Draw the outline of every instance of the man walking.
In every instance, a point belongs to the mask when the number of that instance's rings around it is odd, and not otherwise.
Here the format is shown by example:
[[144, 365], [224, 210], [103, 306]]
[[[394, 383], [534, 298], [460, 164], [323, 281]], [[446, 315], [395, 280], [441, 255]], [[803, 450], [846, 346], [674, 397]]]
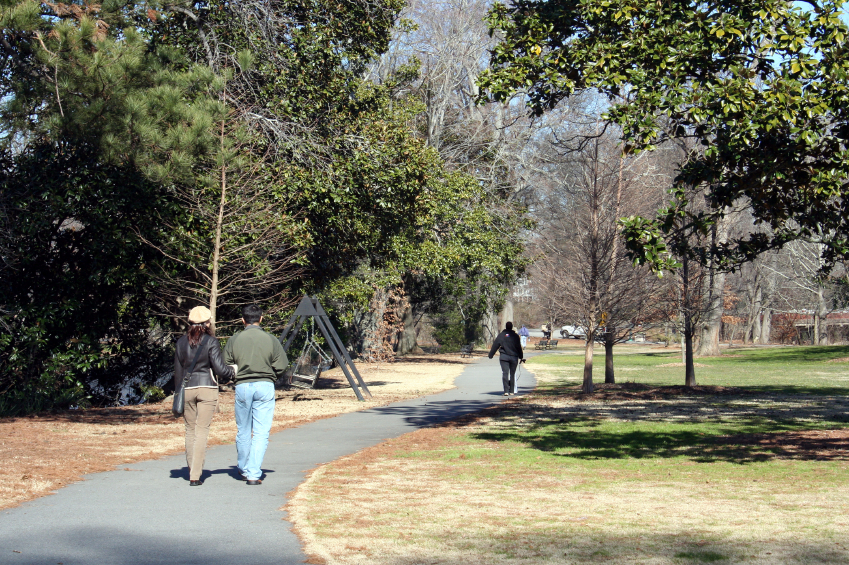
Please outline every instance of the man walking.
[[262, 311], [256, 304], [243, 307], [242, 318], [246, 328], [229, 339], [224, 350], [224, 363], [237, 365], [235, 393], [235, 417], [237, 425], [236, 445], [238, 470], [249, 485], [260, 485], [262, 473], [261, 466], [267, 447], [270, 430], [273, 420], [275, 401], [274, 383], [284, 372], [289, 363], [285, 351], [277, 338], [261, 329]]
[[508, 321], [505, 326], [505, 330], [499, 333], [494, 342], [488, 356], [491, 359], [498, 350], [502, 372], [502, 381], [505, 397], [515, 393], [516, 387], [515, 375], [518, 364], [523, 358], [523, 352], [519, 337], [513, 329], [513, 323]]
[[521, 346], [523, 350], [527, 345], [529, 334], [529, 330], [523, 324], [518, 333], [520, 337]]

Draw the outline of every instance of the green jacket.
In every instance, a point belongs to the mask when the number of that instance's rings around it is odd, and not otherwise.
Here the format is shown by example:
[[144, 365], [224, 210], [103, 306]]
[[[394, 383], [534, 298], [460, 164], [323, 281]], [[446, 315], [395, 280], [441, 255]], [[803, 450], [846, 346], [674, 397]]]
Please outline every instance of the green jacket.
[[274, 382], [281, 377], [289, 364], [287, 356], [282, 346], [277, 338], [261, 329], [258, 325], [249, 325], [242, 331], [236, 334], [228, 340], [224, 350], [224, 360], [227, 365], [234, 364], [238, 367], [235, 379], [236, 384], [266, 380]]

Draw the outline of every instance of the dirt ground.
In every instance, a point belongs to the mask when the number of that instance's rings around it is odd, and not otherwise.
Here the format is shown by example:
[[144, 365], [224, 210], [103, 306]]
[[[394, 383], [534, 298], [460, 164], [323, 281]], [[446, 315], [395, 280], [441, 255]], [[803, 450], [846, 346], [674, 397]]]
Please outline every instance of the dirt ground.
[[[65, 485], [82, 479], [84, 474], [112, 470], [117, 466], [183, 452], [184, 446], [183, 420], [172, 418], [170, 397], [159, 403], [134, 406], [92, 409], [0, 419], [0, 509], [12, 507], [22, 502], [48, 494]], [[394, 363], [377, 365], [361, 364], [357, 366], [373, 397], [370, 401], [359, 402], [339, 368], [323, 374], [317, 389], [278, 391], [273, 432], [344, 413], [361, 410], [448, 390], [470, 359], [462, 359], [455, 354], [406, 357]], [[220, 413], [215, 416], [210, 433], [210, 445], [233, 443], [237, 431], [233, 416], [234, 394], [230, 391], [220, 394]]]

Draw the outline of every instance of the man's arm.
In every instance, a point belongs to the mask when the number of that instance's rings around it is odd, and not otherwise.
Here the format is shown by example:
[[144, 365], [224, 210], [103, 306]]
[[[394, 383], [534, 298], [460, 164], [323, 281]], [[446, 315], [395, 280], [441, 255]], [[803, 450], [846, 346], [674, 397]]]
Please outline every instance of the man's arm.
[[235, 340], [237, 333], [228, 339], [226, 345], [224, 349], [224, 360], [225, 364], [230, 365], [237, 364], [234, 358], [234, 352], [233, 354]]
[[275, 375], [279, 378], [283, 376], [289, 364], [288, 358], [279, 339], [269, 333], [269, 335], [272, 339], [273, 344], [272, 357], [272, 361], [271, 365]]

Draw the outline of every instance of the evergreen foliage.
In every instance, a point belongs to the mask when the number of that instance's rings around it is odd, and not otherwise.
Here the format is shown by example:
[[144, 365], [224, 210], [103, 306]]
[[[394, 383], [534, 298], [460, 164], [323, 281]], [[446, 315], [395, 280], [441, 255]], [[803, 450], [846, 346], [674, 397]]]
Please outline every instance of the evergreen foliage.
[[9, 413], [85, 402], [93, 392], [85, 386], [96, 379], [101, 396], [112, 396], [123, 377], [144, 374], [153, 379], [162, 371], [163, 357], [149, 341], [150, 305], [157, 300], [147, 266], [155, 259], [154, 250], [139, 239], [138, 232], [154, 242], [164, 237], [158, 225], [149, 221], [152, 213], [174, 212], [173, 205], [156, 184], [141, 177], [135, 169], [102, 163], [96, 150], [84, 147], [68, 148], [58, 153], [54, 145], [33, 146], [13, 158], [6, 154], [0, 186], [7, 212], [16, 219], [3, 235], [7, 253], [0, 290], [0, 330], [0, 390]]
[[[846, 197], [849, 160], [846, 144], [849, 127], [846, 44], [847, 28], [843, 0], [814, 0], [802, 3], [774, 0], [692, 2], [688, 0], [649, 2], [633, 0], [520, 0], [508, 6], [497, 3], [488, 17], [493, 31], [504, 35], [492, 54], [493, 68], [480, 81], [500, 101], [517, 91], [525, 92], [532, 112], [541, 113], [577, 91], [592, 90], [608, 96], [606, 119], [620, 127], [628, 151], [650, 150], [670, 140], [700, 144], [680, 170], [669, 206], [660, 209], [656, 218], [628, 218], [623, 225], [636, 260], [648, 262], [658, 269], [676, 267], [665, 241], [698, 259], [719, 259], [726, 269], [797, 238], [824, 243], [824, 269], [849, 256], [849, 201]], [[723, 243], [697, 247], [687, 244], [693, 234], [706, 234], [732, 209], [747, 207], [759, 228]], [[709, 211], [695, 212], [688, 205], [694, 188], [704, 195]]]
[[118, 0], [101, 5], [4, 0], [0, 5], [1, 100], [0, 251], [0, 413], [15, 413], [110, 401], [129, 377], [152, 384], [167, 372], [171, 332], [178, 332], [186, 311], [198, 302], [221, 306], [222, 336], [244, 301], [259, 301], [278, 315], [302, 291], [333, 296], [340, 317], [369, 300], [364, 280], [395, 286], [413, 278], [436, 280], [458, 277], [490, 304], [515, 273], [521, 225], [508, 225], [491, 213], [487, 195], [473, 178], [451, 170], [411, 131], [411, 104], [394, 89], [411, 75], [402, 71], [393, 83], [376, 86], [362, 79], [367, 62], [385, 50], [401, 2], [306, 2], [135, 4]]

